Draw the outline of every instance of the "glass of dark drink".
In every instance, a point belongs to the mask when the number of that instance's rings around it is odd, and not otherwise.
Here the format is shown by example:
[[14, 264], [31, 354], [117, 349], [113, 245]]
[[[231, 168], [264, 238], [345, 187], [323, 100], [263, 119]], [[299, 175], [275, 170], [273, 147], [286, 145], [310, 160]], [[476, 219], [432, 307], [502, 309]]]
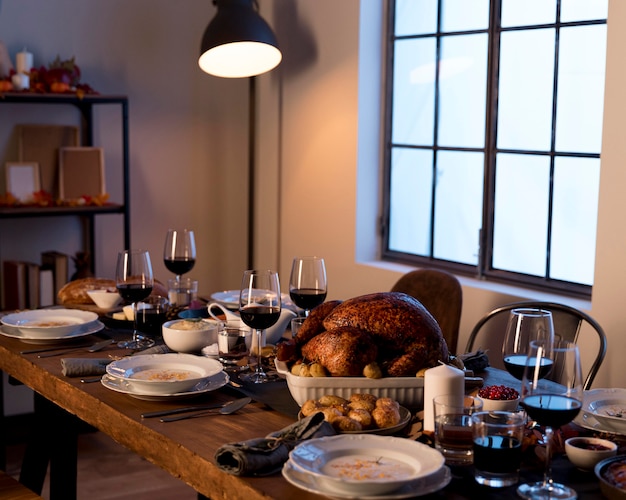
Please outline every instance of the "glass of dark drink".
[[178, 282], [182, 275], [187, 273], [194, 267], [196, 259], [196, 252], [194, 231], [187, 229], [178, 230], [174, 229], [169, 229], [167, 233], [164, 248], [164, 263], [167, 269], [175, 275]]
[[474, 457], [474, 476], [477, 483], [487, 486], [499, 488], [516, 484], [519, 480], [519, 473], [522, 457], [522, 443], [524, 435], [526, 419], [523, 412], [495, 411], [476, 412], [472, 416], [473, 449]]
[[278, 273], [270, 270], [246, 270], [243, 275], [240, 293], [239, 310], [242, 322], [253, 329], [252, 352], [258, 357], [254, 371], [239, 377], [244, 381], [254, 383], [265, 383], [271, 379], [264, 370], [262, 364], [263, 337], [266, 329], [272, 326], [278, 321], [281, 311], [281, 294]]
[[138, 330], [143, 334], [152, 339], [156, 339], [162, 336], [162, 326], [167, 320], [167, 314], [169, 307], [169, 303], [167, 298], [155, 295], [151, 295], [138, 303], [136, 313]]
[[310, 310], [324, 302], [327, 295], [327, 284], [325, 263], [323, 258], [312, 256], [296, 257], [293, 260], [289, 288], [290, 298], [296, 306], [304, 310], [304, 315], [308, 316]]
[[146, 298], [151, 294], [154, 282], [150, 256], [148, 251], [140, 250], [124, 250], [118, 254], [116, 273], [116, 287], [121, 297], [127, 304], [132, 303], [133, 307], [133, 334], [132, 339], [116, 343], [119, 348], [140, 349], [151, 347], [155, 342], [151, 339], [144, 336], [140, 333], [137, 327], [137, 303]]
[[[511, 310], [506, 329], [505, 337], [502, 347], [502, 352], [504, 365], [508, 372], [520, 381], [522, 379], [527, 358], [529, 347], [531, 341], [545, 341], [553, 344], [555, 335], [551, 311], [533, 308], [520, 308]], [[540, 372], [543, 376], [550, 371], [551, 361], [548, 357], [540, 360], [542, 364]]]
[[[583, 390], [583, 383], [579, 349], [575, 343], [564, 341], [555, 341], [552, 347], [545, 341], [531, 341], [522, 381], [521, 404], [528, 416], [542, 426], [546, 448], [545, 468], [543, 481], [533, 483], [523, 484], [518, 487], [518, 494], [523, 498], [573, 499], [577, 497], [576, 491], [565, 485], [554, 482], [551, 476], [551, 445], [554, 429], [571, 422], [578, 414], [582, 406]], [[545, 357], [553, 361], [551, 371], [544, 375], [542, 365], [539, 361]]]

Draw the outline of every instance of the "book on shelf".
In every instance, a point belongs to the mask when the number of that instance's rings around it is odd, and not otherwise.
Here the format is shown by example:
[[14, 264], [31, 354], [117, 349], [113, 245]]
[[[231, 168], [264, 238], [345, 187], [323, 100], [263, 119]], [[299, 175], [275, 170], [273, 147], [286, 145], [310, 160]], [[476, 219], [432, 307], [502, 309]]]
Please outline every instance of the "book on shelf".
[[8, 311], [10, 310], [23, 309], [27, 309], [27, 288], [26, 265], [23, 261], [7, 260], [3, 262], [3, 282], [4, 296], [3, 309]]
[[69, 267], [68, 262], [69, 260], [68, 255], [55, 251], [46, 251], [41, 254], [42, 265], [40, 266], [44, 269], [49, 269], [53, 271], [54, 293], [55, 302], [57, 302], [58, 291], [68, 282], [69, 275], [68, 272]]
[[26, 279], [27, 307], [31, 309], [40, 308], [40, 267], [38, 264], [30, 262], [25, 262], [26, 270]]
[[39, 278], [40, 278], [39, 295], [39, 303], [40, 307], [46, 307], [51, 306], [55, 304], [54, 277], [52, 269], [40, 269]]

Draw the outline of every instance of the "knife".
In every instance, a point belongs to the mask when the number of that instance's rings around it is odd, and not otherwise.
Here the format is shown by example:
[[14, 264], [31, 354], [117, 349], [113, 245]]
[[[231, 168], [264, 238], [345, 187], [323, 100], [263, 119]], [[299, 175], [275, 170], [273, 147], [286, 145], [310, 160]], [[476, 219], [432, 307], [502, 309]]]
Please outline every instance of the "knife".
[[[107, 339], [97, 343], [86, 349], [88, 353], [89, 352], [96, 352], [104, 348], [113, 343], [113, 339]], [[61, 355], [83, 349], [80, 347], [76, 347], [64, 351], [58, 352], [51, 352], [38, 355], [38, 358], [43, 358]]]
[[192, 411], [210, 409], [214, 409], [221, 408], [230, 403], [230, 402], [225, 403], [200, 405], [183, 407], [174, 409], [148, 412], [141, 414], [141, 418], [150, 418], [164, 416]]

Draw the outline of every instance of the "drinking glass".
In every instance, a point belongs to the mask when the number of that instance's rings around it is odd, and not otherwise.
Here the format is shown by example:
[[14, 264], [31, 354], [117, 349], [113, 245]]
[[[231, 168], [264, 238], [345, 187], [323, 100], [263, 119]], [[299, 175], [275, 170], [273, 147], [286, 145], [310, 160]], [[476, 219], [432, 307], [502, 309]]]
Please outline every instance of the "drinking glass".
[[240, 376], [242, 380], [254, 383], [265, 383], [271, 379], [262, 368], [262, 357], [263, 337], [265, 330], [277, 322], [281, 312], [281, 294], [278, 273], [270, 270], [246, 270], [243, 275], [239, 301], [239, 311], [242, 321], [248, 326], [254, 329], [253, 338], [255, 345], [257, 360], [254, 372]]
[[[540, 341], [544, 340], [550, 343], [554, 343], [554, 331], [552, 315], [550, 311], [533, 308], [518, 308], [512, 310], [509, 317], [502, 349], [503, 361], [505, 367], [509, 373], [519, 380], [522, 379], [530, 343], [535, 340]], [[550, 367], [545, 365], [544, 371], [548, 371]]]
[[290, 297], [296, 306], [304, 310], [305, 317], [309, 315], [310, 310], [323, 303], [327, 295], [327, 283], [324, 259], [319, 257], [311, 256], [309, 257], [297, 257], [293, 259], [289, 288]]
[[118, 254], [116, 272], [116, 287], [120, 295], [126, 303], [132, 303], [133, 309], [133, 335], [131, 340], [116, 343], [120, 348], [139, 349], [150, 347], [156, 343], [151, 339], [143, 336], [139, 331], [137, 327], [137, 302], [146, 298], [151, 294], [154, 282], [153, 278], [153, 274], [149, 252], [142, 250], [124, 250]]
[[169, 229], [167, 233], [164, 248], [164, 263], [167, 269], [176, 275], [176, 280], [179, 282], [182, 275], [188, 272], [194, 267], [196, 258], [196, 253], [194, 231], [187, 229], [179, 230]]
[[[562, 499], [576, 498], [576, 491], [567, 486], [554, 482], [551, 475], [551, 445], [554, 429], [567, 424], [575, 418], [581, 409], [583, 394], [583, 382], [579, 350], [575, 343], [564, 341], [555, 341], [553, 348], [546, 340], [531, 342], [522, 380], [521, 404], [528, 416], [543, 426], [544, 443], [546, 447], [545, 468], [543, 481], [533, 483], [523, 484], [518, 487], [518, 494], [523, 498], [539, 498]], [[545, 358], [552, 361], [550, 372], [544, 375], [544, 364], [540, 361]]]

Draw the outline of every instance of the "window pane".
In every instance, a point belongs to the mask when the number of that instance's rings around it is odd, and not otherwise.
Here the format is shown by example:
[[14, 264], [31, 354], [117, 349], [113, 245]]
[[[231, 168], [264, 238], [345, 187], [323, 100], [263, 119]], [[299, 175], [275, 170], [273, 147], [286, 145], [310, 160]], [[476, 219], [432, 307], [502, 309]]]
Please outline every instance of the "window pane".
[[556, 151], [597, 153], [601, 151], [605, 64], [606, 34], [606, 25], [589, 26], [562, 28], [560, 38], [558, 91], [557, 96]]
[[547, 156], [499, 154], [496, 159], [496, 179], [493, 257], [492, 264], [494, 268], [538, 276], [545, 276], [547, 242], [549, 187], [549, 160]]
[[489, 25], [489, 0], [443, 0], [442, 15], [442, 32], [463, 31], [481, 29], [487, 29]]
[[485, 146], [485, 121], [488, 38], [486, 34], [443, 36], [440, 67], [440, 83], [438, 144], [459, 147], [476, 147], [481, 148]]
[[536, 24], [541, 24], [554, 23], [556, 20], [556, 0], [502, 0], [501, 11], [501, 27], [526, 26]]
[[431, 150], [417, 150], [402, 148], [394, 148], [392, 152], [392, 160], [390, 186], [390, 223], [389, 248], [392, 250], [430, 257], [430, 231], [432, 175], [433, 154]]
[[498, 133], [497, 142], [499, 148], [548, 151], [551, 144], [555, 30], [553, 29], [538, 29], [527, 31], [518, 31], [502, 33], [501, 42], [498, 112]]
[[608, 12], [608, 0], [561, 0], [561, 21], [566, 22], [601, 19], [606, 19]]
[[553, 217], [550, 277], [561, 280], [589, 285], [593, 285], [595, 254], [595, 247], [600, 169], [600, 159], [560, 157], [555, 159]]
[[436, 55], [434, 38], [427, 39], [401, 40], [396, 42], [395, 47], [393, 93], [393, 126], [392, 142], [399, 144], [424, 145], [432, 145], [434, 133], [435, 79], [435, 65]]
[[473, 265], [478, 263], [479, 238], [482, 216], [484, 163], [484, 157], [483, 153], [440, 151], [437, 157], [437, 178], [436, 183], [435, 208], [434, 257], [441, 259]]
[[437, 32], [437, 0], [396, 0], [395, 31], [396, 36], [425, 34]]

